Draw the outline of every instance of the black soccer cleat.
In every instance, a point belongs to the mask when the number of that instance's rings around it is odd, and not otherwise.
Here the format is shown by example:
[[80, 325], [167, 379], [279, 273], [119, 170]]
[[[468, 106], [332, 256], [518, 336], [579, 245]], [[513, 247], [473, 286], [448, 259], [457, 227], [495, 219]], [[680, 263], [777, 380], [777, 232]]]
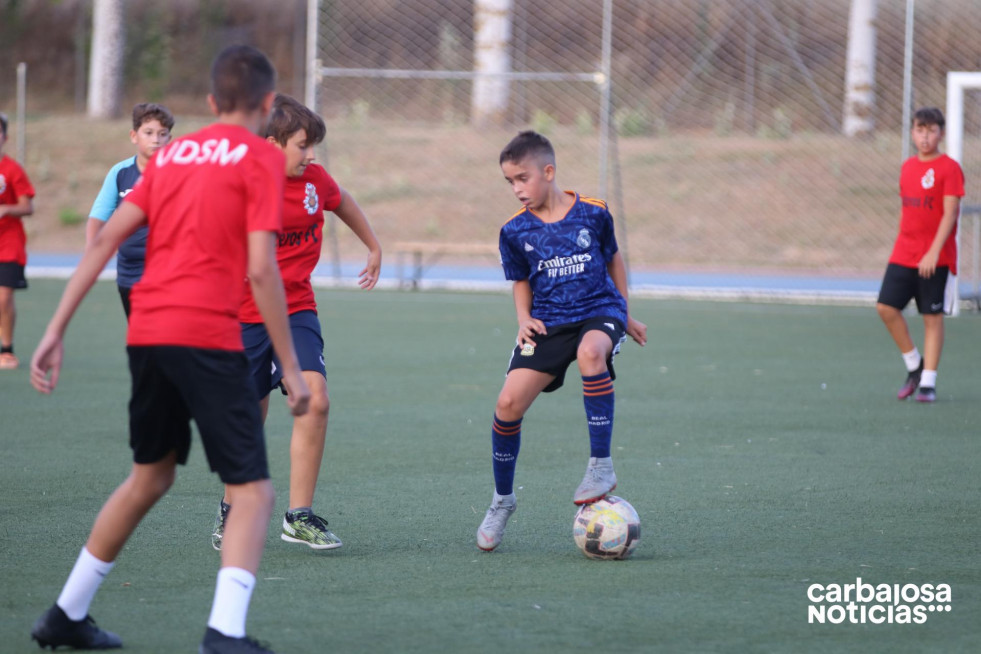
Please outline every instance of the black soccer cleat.
[[257, 641], [248, 637], [236, 638], [229, 637], [214, 629], [209, 627], [206, 632], [198, 651], [201, 654], [275, 654], [272, 650], [268, 649]]
[[925, 386], [920, 388], [916, 398], [916, 402], [927, 403], [933, 403], [936, 399], [936, 395], [935, 388]]
[[79, 650], [95, 650], [121, 648], [123, 643], [118, 635], [99, 628], [91, 616], [87, 616], [81, 621], [72, 621], [56, 603], [42, 615], [35, 623], [31, 633], [32, 639], [38, 642], [42, 649], [48, 647], [52, 649], [62, 646], [67, 646]]
[[923, 359], [917, 369], [908, 373], [908, 377], [903, 385], [899, 390], [897, 394], [898, 399], [903, 400], [913, 395], [920, 383], [921, 376], [924, 368]]

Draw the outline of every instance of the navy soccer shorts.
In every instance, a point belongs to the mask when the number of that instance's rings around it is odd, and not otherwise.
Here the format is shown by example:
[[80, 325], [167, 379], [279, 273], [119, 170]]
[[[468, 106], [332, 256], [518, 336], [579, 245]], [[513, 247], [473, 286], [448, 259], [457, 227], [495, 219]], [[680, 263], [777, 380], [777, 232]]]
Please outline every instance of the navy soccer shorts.
[[[242, 323], [243, 343], [258, 397], [263, 399], [274, 389], [278, 387], [285, 393], [282, 383], [282, 372], [280, 363], [274, 352], [271, 339], [263, 323]], [[326, 377], [325, 361], [323, 356], [324, 346], [319, 320], [316, 312], [309, 310], [296, 312], [289, 316], [290, 327], [301, 370], [318, 372]]]

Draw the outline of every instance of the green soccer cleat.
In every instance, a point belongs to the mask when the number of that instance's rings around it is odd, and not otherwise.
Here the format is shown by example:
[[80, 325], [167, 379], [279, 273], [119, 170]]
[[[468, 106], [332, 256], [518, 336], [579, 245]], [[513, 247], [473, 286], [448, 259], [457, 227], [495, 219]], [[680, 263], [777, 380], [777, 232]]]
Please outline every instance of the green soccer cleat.
[[300, 511], [294, 512], [286, 511], [284, 518], [281, 539], [287, 542], [304, 544], [313, 549], [320, 550], [335, 549], [342, 546], [342, 541], [329, 530], [327, 521], [321, 517], [307, 511]]
[[230, 508], [230, 505], [226, 503], [221, 499], [219, 509], [214, 522], [212, 537], [212, 545], [215, 550], [220, 551], [222, 546], [224, 527]]

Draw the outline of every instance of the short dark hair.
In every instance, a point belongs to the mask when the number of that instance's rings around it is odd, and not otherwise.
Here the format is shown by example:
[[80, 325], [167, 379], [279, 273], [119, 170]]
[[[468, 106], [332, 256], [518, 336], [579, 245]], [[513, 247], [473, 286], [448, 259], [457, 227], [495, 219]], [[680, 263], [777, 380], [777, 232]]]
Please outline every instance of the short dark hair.
[[0, 112], [0, 132], [5, 136], [7, 135], [8, 123], [8, 119], [6, 114]]
[[286, 144], [289, 139], [301, 129], [305, 131], [308, 145], [315, 145], [324, 140], [326, 133], [326, 126], [321, 117], [293, 97], [283, 94], [277, 94], [266, 131], [266, 136], [271, 137], [282, 146]]
[[154, 103], [140, 103], [134, 106], [132, 114], [132, 122], [134, 131], [138, 130], [144, 123], [154, 120], [159, 121], [161, 125], [169, 130], [173, 129], [175, 122], [174, 116], [165, 106]]
[[920, 124], [925, 125], [937, 125], [942, 131], [945, 127], [945, 118], [943, 113], [939, 108], [933, 107], [925, 107], [917, 110], [914, 114], [911, 122], [911, 126], [915, 126]]
[[234, 45], [226, 48], [219, 53], [213, 63], [211, 71], [211, 91], [219, 113], [228, 113], [238, 110], [251, 111], [259, 108], [264, 97], [275, 88], [276, 70], [265, 54], [253, 47], [245, 45]]
[[549, 140], [541, 134], [531, 130], [521, 132], [509, 142], [501, 152], [499, 163], [502, 164], [506, 162], [518, 163], [529, 157], [533, 156], [542, 163], [555, 165], [555, 151]]

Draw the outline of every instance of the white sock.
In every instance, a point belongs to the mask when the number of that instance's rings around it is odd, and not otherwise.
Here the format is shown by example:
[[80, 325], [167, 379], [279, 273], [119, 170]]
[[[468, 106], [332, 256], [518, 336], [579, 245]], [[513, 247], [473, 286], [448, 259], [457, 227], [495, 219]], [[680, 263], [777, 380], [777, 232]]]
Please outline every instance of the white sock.
[[920, 384], [921, 387], [936, 388], [937, 370], [924, 370], [921, 375]]
[[254, 575], [245, 569], [233, 567], [224, 567], [219, 570], [213, 604], [209, 619], [208, 626], [231, 638], [241, 638], [246, 635], [245, 624], [251, 596], [256, 580]]
[[920, 366], [922, 359], [915, 345], [912, 351], [902, 354], [908, 372], [913, 372]]
[[105, 562], [97, 558], [83, 547], [77, 560], [56, 603], [65, 613], [70, 620], [77, 621], [83, 620], [88, 614], [88, 610], [95, 595], [104, 578], [114, 566], [114, 562]]
[[514, 493], [512, 493], [509, 495], [500, 495], [495, 490], [492, 503], [496, 505], [497, 503], [501, 502], [506, 505], [512, 505], [516, 503], [516, 497]]

